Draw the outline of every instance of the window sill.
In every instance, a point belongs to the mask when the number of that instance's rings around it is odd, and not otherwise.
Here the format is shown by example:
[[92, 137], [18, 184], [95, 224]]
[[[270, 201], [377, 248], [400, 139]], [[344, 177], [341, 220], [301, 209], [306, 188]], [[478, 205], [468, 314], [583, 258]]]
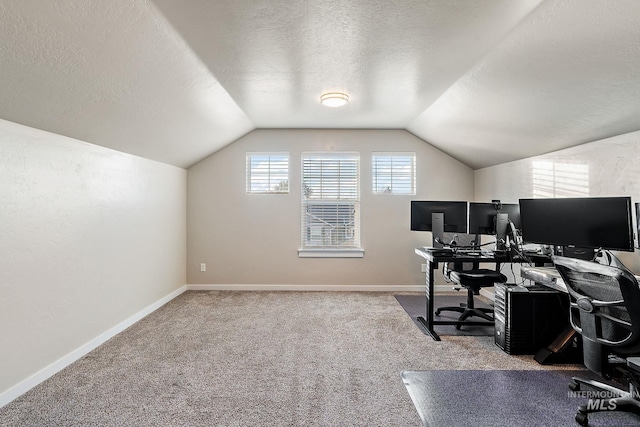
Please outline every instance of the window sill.
[[364, 249], [299, 249], [298, 254], [299, 258], [364, 258]]

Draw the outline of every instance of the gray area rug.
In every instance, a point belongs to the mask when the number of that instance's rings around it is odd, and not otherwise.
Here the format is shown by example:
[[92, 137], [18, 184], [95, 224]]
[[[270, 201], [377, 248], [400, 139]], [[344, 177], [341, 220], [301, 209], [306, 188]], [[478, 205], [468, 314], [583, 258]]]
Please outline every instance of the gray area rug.
[[[587, 399], [570, 394], [568, 386], [571, 376], [592, 377], [590, 373], [583, 371], [515, 371], [495, 370], [491, 371], [469, 370], [441, 370], [437, 371], [404, 371], [401, 376], [425, 427], [460, 426], [492, 427], [497, 426], [523, 427], [536, 426], [578, 426], [574, 419], [578, 406], [585, 403]], [[628, 413], [605, 412], [589, 414], [589, 427], [619, 427], [640, 425], [640, 416]]]
[[[403, 295], [399, 294], [394, 296], [398, 302], [420, 330], [424, 332], [421, 324], [417, 320], [418, 316], [424, 317], [426, 313], [426, 296], [422, 295]], [[459, 331], [452, 325], [435, 325], [434, 330], [441, 336], [494, 336], [494, 326], [463, 326]], [[434, 304], [435, 307], [453, 306], [459, 306], [460, 303], [466, 302], [466, 294], [461, 292], [460, 296], [454, 295], [435, 295]], [[460, 313], [443, 311], [439, 316], [434, 316], [434, 320], [458, 320]], [[489, 308], [488, 304], [483, 303], [480, 299], [476, 298], [475, 303], [476, 307], [482, 307]], [[475, 318], [474, 320], [483, 320]]]

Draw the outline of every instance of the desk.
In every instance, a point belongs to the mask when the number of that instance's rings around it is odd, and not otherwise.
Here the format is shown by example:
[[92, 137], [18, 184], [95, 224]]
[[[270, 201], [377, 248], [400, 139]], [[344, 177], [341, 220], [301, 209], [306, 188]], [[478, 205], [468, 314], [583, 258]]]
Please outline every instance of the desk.
[[514, 262], [507, 258], [496, 258], [493, 254], [483, 253], [479, 255], [473, 255], [459, 252], [455, 253], [451, 252], [447, 253], [437, 250], [430, 250], [426, 248], [416, 248], [415, 253], [426, 260], [427, 266], [425, 273], [426, 275], [426, 318], [418, 317], [418, 321], [424, 328], [427, 333], [436, 341], [440, 341], [440, 337], [433, 329], [433, 325], [493, 325], [493, 322], [483, 321], [437, 321], [433, 319], [434, 303], [433, 304], [434, 284], [434, 273], [439, 267], [439, 263], [444, 262], [467, 262], [494, 263], [498, 269], [500, 262]]
[[520, 274], [523, 279], [527, 279], [542, 285], [561, 292], [568, 293], [566, 286], [564, 283], [560, 274], [555, 267], [545, 267], [521, 266]]
[[[565, 293], [568, 293], [567, 287], [560, 274], [555, 267], [527, 266], [522, 266], [520, 274], [522, 278], [534, 281], [534, 282]], [[640, 275], [634, 275], [636, 280], [640, 281]]]

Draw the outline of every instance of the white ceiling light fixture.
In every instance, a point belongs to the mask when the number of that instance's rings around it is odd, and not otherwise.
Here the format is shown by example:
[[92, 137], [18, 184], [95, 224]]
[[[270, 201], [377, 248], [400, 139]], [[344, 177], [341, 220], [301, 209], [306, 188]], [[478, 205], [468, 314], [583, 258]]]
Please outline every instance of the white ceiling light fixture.
[[347, 94], [339, 92], [330, 92], [322, 94], [320, 98], [320, 102], [324, 105], [330, 107], [339, 107], [344, 105], [349, 102], [349, 97]]

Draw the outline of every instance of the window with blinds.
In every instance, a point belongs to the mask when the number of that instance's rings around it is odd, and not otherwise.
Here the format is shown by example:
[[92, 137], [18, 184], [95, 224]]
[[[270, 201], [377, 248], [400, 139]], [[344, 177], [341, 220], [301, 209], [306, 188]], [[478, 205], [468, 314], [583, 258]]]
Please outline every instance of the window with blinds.
[[360, 249], [360, 211], [359, 155], [355, 153], [302, 153], [302, 249]]
[[374, 152], [372, 156], [372, 189], [374, 194], [386, 194], [415, 195], [416, 167], [416, 157], [415, 153], [388, 153]]
[[246, 162], [246, 191], [250, 194], [281, 193], [289, 193], [289, 153], [247, 153]]

